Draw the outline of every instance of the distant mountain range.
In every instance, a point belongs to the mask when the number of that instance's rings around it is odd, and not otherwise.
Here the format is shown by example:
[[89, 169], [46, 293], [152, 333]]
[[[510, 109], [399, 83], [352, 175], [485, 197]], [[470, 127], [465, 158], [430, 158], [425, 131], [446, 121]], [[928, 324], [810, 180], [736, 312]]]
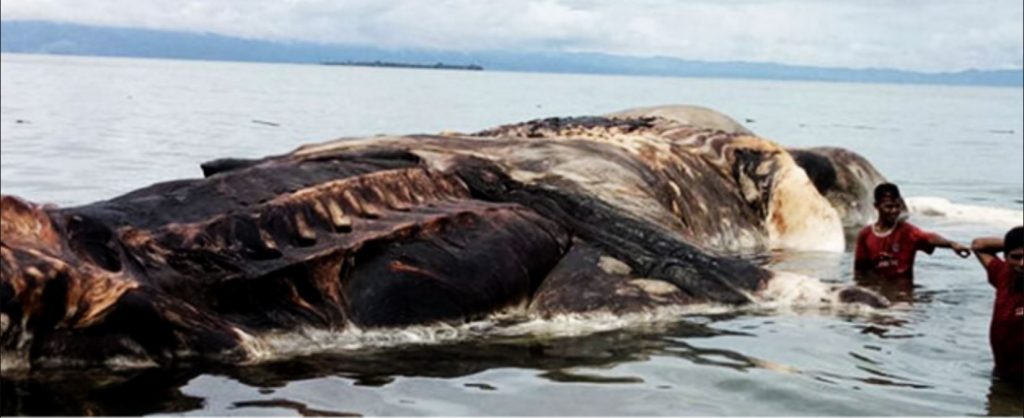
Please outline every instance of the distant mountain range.
[[390, 49], [350, 45], [254, 40], [204, 33], [106, 27], [38, 21], [2, 21], [0, 25], [0, 52], [185, 59], [301, 63], [342, 62], [387, 62], [426, 66], [442, 63], [446, 65], [477, 65], [489, 70], [694, 77], [748, 78], [761, 79], [1002, 86], [1024, 86], [1024, 70], [976, 70], [942, 73], [928, 73], [883, 69], [859, 69], [798, 66], [768, 63], [695, 61], [664, 57], [643, 58], [594, 53], [571, 53], [492, 51], [463, 52], [416, 49]]

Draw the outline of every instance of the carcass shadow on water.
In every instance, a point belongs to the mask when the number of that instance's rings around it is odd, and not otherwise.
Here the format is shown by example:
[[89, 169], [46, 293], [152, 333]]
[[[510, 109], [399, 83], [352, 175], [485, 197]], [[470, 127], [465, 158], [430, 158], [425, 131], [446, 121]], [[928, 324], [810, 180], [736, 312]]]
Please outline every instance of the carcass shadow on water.
[[106, 415], [110, 416], [139, 415], [155, 413], [180, 413], [198, 409], [203, 406], [203, 400], [197, 397], [185, 395], [179, 389], [200, 372], [190, 367], [177, 369], [148, 369], [130, 372], [86, 371], [79, 370], [13, 379], [0, 378], [0, 415], [9, 416], [83, 416]]
[[[243, 366], [205, 365], [183, 365], [173, 368], [159, 368], [120, 372], [81, 370], [4, 377], [1, 382], [0, 415], [140, 415], [158, 413], [180, 413], [204, 409], [205, 399], [181, 391], [189, 382], [202, 375], [222, 376], [267, 393], [296, 381], [329, 377], [346, 379], [356, 386], [383, 387], [402, 377], [454, 379], [497, 368], [512, 368], [538, 370], [537, 378], [557, 383], [598, 383], [619, 384], [642, 383], [641, 377], [610, 377], [580, 372], [580, 368], [609, 369], [623, 363], [647, 361], [653, 355], [678, 357], [696, 364], [744, 369], [758, 366], [758, 362], [737, 352], [696, 348], [684, 341], [723, 335], [744, 335], [736, 332], [717, 330], [704, 323], [680, 321], [571, 337], [549, 337], [527, 336], [493, 338], [442, 344], [414, 345], [320, 354]], [[305, 414], [302, 405], [274, 405]]]

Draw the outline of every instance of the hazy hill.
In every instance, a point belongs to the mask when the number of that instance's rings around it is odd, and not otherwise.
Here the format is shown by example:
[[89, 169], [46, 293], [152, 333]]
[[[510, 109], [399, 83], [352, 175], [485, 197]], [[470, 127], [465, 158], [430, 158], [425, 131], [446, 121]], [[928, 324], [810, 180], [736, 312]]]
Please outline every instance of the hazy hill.
[[950, 73], [925, 73], [880, 69], [855, 69], [796, 66], [768, 63], [695, 61], [664, 57], [641, 58], [591, 53], [516, 52], [510, 51], [461, 52], [414, 49], [389, 49], [361, 46], [299, 42], [278, 42], [244, 39], [212, 34], [105, 27], [35, 21], [2, 21], [0, 25], [0, 52], [164, 58], [243, 61], [310, 63], [330, 61], [376, 61], [424, 64], [444, 63], [454, 65], [476, 64], [492, 70], [700, 77], [715, 77], [858, 82], [919, 83], [967, 85], [1024, 86], [1024, 73], [1021, 69], [1009, 70], [978, 70]]

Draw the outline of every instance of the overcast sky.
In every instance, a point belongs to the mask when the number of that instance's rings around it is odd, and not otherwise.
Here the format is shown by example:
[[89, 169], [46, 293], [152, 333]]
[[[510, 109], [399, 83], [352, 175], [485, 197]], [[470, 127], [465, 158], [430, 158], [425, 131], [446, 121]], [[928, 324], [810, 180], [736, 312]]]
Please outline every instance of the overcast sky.
[[44, 20], [104, 25], [208, 32], [249, 38], [453, 50], [508, 50], [595, 52], [640, 56], [665, 56], [698, 60], [771, 62], [802, 65], [862, 68], [875, 67], [925, 71], [956, 71], [973, 68], [986, 69], [1021, 68], [1024, 64], [1024, 7], [1019, 0], [646, 0], [154, 0], [2, 0], [0, 14], [4, 20]]

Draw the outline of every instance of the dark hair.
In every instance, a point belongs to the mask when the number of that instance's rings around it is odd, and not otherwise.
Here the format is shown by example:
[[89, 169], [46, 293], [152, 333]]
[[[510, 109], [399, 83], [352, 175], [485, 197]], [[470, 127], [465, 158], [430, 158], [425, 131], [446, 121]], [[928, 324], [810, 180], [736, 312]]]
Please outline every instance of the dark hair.
[[882, 198], [888, 196], [897, 200], [901, 199], [899, 188], [895, 184], [891, 183], [882, 183], [875, 187], [874, 192], [874, 198], [875, 202], [882, 200]]
[[1017, 226], [1006, 233], [1004, 240], [1004, 251], [1007, 252], [1014, 250], [1018, 248], [1024, 247], [1024, 227], [1020, 226]]

